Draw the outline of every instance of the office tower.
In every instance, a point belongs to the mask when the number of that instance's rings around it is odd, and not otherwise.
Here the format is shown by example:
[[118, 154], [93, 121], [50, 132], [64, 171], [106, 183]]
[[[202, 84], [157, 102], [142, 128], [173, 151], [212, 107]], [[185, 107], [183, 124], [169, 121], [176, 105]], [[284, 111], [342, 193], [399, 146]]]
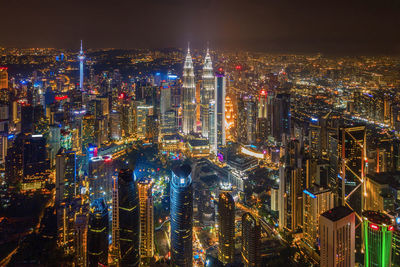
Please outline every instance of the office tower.
[[247, 112], [245, 104], [244, 97], [238, 95], [237, 100], [237, 111], [238, 109], [237, 124], [236, 133], [237, 141], [241, 144], [247, 144]]
[[154, 253], [154, 222], [152, 189], [153, 185], [153, 181], [150, 179], [142, 178], [138, 183], [138, 187], [140, 207], [140, 254], [142, 259], [147, 258], [149, 259], [153, 257]]
[[243, 263], [245, 267], [257, 267], [261, 266], [260, 260], [261, 244], [261, 227], [258, 221], [254, 216], [249, 213], [245, 213], [242, 217], [242, 253], [241, 251]]
[[339, 138], [338, 149], [339, 155], [338, 174], [337, 178], [339, 186], [338, 194], [342, 205], [348, 204], [360, 217], [363, 209], [365, 192], [365, 186], [364, 186], [367, 161], [366, 146], [366, 131], [365, 126], [351, 127], [343, 128], [339, 130]]
[[8, 70], [7, 72], [8, 68], [6, 67], [0, 67], [0, 90], [3, 89], [8, 89]]
[[110, 113], [110, 125], [109, 129], [110, 133], [110, 139], [113, 140], [117, 140], [121, 139], [122, 135], [121, 128], [120, 113], [114, 110], [113, 109]]
[[191, 172], [191, 167], [188, 165], [181, 165], [173, 169], [172, 173], [170, 193], [170, 202], [171, 238], [171, 258], [173, 266], [186, 267], [191, 267], [193, 258], [192, 242], [193, 212], [193, 194]]
[[226, 78], [225, 73], [222, 68], [219, 68], [215, 75], [216, 76], [215, 81], [215, 103], [216, 123], [215, 121], [216, 126], [217, 140], [216, 139], [217, 144], [217, 148], [222, 147], [220, 146], [225, 146], [226, 141], [225, 130], [225, 106], [226, 84]]
[[290, 166], [280, 166], [279, 171], [279, 200], [278, 204], [279, 210], [279, 229], [288, 229], [289, 231], [293, 231], [302, 224], [302, 202], [301, 198], [302, 194], [302, 169]]
[[84, 64], [85, 56], [83, 51], [82, 40], [81, 41], [81, 46], [80, 51], [78, 57], [78, 58], [80, 62], [80, 74], [79, 89], [83, 90], [84, 74]]
[[106, 204], [104, 200], [100, 198], [92, 201], [90, 209], [88, 228], [87, 239], [87, 247], [88, 267], [96, 267], [100, 265], [107, 266], [108, 262], [108, 212]]
[[191, 132], [195, 131], [196, 127], [196, 107], [194, 74], [192, 58], [190, 52], [189, 47], [184, 64], [183, 77], [183, 83], [182, 87], [183, 93], [183, 133], [188, 134]]
[[319, 221], [320, 215], [324, 212], [333, 208], [334, 206], [334, 198], [333, 194], [330, 189], [315, 185], [311, 186], [313, 187], [308, 188], [303, 191], [303, 207], [304, 211], [303, 218], [303, 226], [304, 240], [309, 246], [315, 250], [318, 250], [319, 232], [318, 233], [319, 225]]
[[256, 132], [257, 112], [257, 106], [255, 100], [250, 97], [245, 97], [244, 99], [245, 103], [245, 107], [247, 119], [247, 123], [246, 127], [247, 133], [247, 144], [252, 144], [256, 142]]
[[135, 108], [135, 103], [129, 98], [121, 98], [123, 99], [118, 99], [120, 100], [118, 108], [120, 116], [120, 120], [121, 136], [124, 137], [128, 137], [136, 133], [136, 129], [135, 126], [136, 119], [135, 115], [137, 111]]
[[269, 125], [270, 121], [268, 119], [269, 113], [268, 115], [267, 96], [267, 91], [263, 89], [261, 89], [259, 95], [258, 104], [258, 108], [257, 123], [256, 130], [257, 140], [260, 142], [264, 142], [268, 137], [269, 132], [270, 134], [270, 129]]
[[290, 106], [290, 94], [277, 94], [274, 101], [273, 118], [273, 125], [272, 129], [273, 133], [273, 137], [279, 142], [282, 142], [282, 136], [290, 137], [290, 123], [291, 119]]
[[209, 53], [209, 49], [207, 47], [207, 52], [204, 60], [202, 77], [203, 81], [200, 93], [201, 97], [201, 101], [200, 120], [202, 124], [202, 135], [207, 138], [209, 133], [209, 104], [211, 99], [214, 99], [215, 89], [214, 84], [215, 86], [215, 80], [213, 72], [212, 61]]
[[271, 188], [271, 210], [274, 211], [279, 211], [279, 186], [275, 186]]
[[379, 212], [373, 211], [365, 211], [362, 213], [363, 219], [362, 229], [363, 233], [364, 259], [364, 266], [367, 267], [377, 266], [382, 267], [390, 267], [391, 265], [392, 236], [394, 228], [392, 225], [392, 221], [388, 215]]
[[137, 120], [136, 118], [137, 124], [137, 137], [140, 138], [144, 139], [146, 136], [147, 123], [147, 118], [149, 115], [153, 115], [153, 106], [151, 105], [141, 104], [136, 106], [136, 112]]
[[57, 206], [63, 201], [70, 202], [76, 195], [77, 185], [77, 181], [76, 177], [77, 173], [76, 158], [76, 151], [68, 151], [61, 149], [56, 156], [56, 193], [55, 202]]
[[118, 185], [118, 177], [116, 174], [112, 176], [113, 185], [112, 186], [112, 226], [111, 233], [112, 241], [110, 251], [112, 262], [118, 262], [120, 258], [119, 243], [119, 206]]
[[234, 259], [235, 251], [235, 204], [232, 196], [228, 192], [224, 192], [219, 195], [218, 210], [219, 215], [218, 220], [219, 229], [218, 231], [219, 247], [218, 258], [223, 264], [233, 263]]
[[25, 105], [21, 105], [21, 132], [26, 133], [32, 133], [33, 131], [33, 127], [34, 117], [33, 119], [34, 109], [32, 105], [27, 104]]
[[160, 110], [161, 118], [164, 116], [167, 111], [171, 109], [171, 89], [169, 84], [164, 84], [166, 85], [161, 86], [160, 106]]
[[160, 130], [162, 136], [164, 135], [175, 134], [177, 130], [176, 114], [174, 110], [169, 110], [165, 112], [165, 113], [162, 117]]
[[364, 210], [372, 210], [384, 212], [388, 213], [392, 211], [395, 211], [396, 207], [395, 202], [396, 202], [395, 193], [400, 174], [400, 173], [396, 172], [382, 172], [378, 173], [370, 173], [366, 175], [365, 183], [364, 206]]
[[139, 266], [140, 260], [139, 250], [140, 244], [140, 212], [138, 192], [136, 183], [133, 178], [133, 171], [129, 169], [121, 169], [118, 178], [118, 185], [119, 229], [119, 249], [121, 266], [130, 266], [134, 267]]
[[11, 184], [17, 183], [22, 181], [22, 186], [31, 184], [33, 186], [44, 186], [44, 184], [47, 179], [45, 172], [50, 168], [50, 163], [47, 156], [46, 139], [41, 135], [31, 135], [27, 133], [21, 133], [16, 138], [12, 146], [8, 148], [6, 159], [5, 175], [7, 180]]
[[154, 144], [158, 143], [159, 129], [159, 123], [158, 116], [156, 115], [148, 115], [146, 119], [146, 128], [145, 139]]
[[215, 101], [213, 100], [211, 100], [209, 106], [209, 131], [208, 137], [210, 146], [210, 152], [214, 154], [215, 155], [217, 155], [217, 140], [216, 121], [216, 114]]
[[321, 214], [319, 226], [320, 238], [320, 265], [327, 267], [340, 267], [344, 266], [349, 267], [353, 267], [355, 263], [355, 256], [354, 252], [355, 248], [355, 214], [351, 209], [346, 206], [338, 206]]
[[76, 266], [87, 266], [87, 244], [88, 222], [88, 218], [87, 214], [79, 213], [75, 215], [75, 231], [74, 240], [75, 254], [75, 258]]
[[94, 139], [95, 133], [95, 126], [96, 120], [94, 116], [89, 114], [88, 114], [83, 117], [82, 122], [81, 138], [82, 142], [82, 151], [86, 151], [87, 147], [91, 144], [95, 144], [95, 137]]
[[112, 176], [114, 173], [114, 168], [111, 155], [107, 155], [105, 156], [95, 156], [90, 158], [88, 164], [88, 180], [90, 189], [89, 196], [91, 200], [99, 198], [103, 198], [107, 204], [111, 203], [112, 197]]

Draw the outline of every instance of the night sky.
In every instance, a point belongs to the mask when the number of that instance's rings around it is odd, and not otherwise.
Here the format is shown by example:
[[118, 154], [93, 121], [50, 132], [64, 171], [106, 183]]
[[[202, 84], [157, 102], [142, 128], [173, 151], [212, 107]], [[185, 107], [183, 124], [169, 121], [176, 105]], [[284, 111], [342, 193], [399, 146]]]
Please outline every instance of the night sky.
[[271, 52], [315, 52], [359, 54], [382, 53], [400, 53], [400, 0], [394, 0], [340, 0], [336, 1], [292, 0], [164, 0], [121, 1], [115, 0], [58, 0], [45, 1], [41, 0], [0, 0], [1, 11], [0, 36], [0, 46], [15, 47], [44, 47], [77, 48], [82, 38], [86, 47], [97, 48], [109, 47], [120, 48], [144, 48], [185, 47], [188, 40], [194, 47], [203, 48], [209, 40], [211, 47], [226, 49], [241, 49]]

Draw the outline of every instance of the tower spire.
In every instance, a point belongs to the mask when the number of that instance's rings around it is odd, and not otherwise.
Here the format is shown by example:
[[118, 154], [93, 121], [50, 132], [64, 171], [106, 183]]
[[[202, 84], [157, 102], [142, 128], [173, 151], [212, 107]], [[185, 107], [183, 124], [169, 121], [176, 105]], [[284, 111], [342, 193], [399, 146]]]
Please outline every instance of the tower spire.
[[188, 55], [190, 52], [190, 41], [188, 41]]
[[82, 55], [83, 52], [83, 43], [81, 39], [81, 44], [80, 51]]

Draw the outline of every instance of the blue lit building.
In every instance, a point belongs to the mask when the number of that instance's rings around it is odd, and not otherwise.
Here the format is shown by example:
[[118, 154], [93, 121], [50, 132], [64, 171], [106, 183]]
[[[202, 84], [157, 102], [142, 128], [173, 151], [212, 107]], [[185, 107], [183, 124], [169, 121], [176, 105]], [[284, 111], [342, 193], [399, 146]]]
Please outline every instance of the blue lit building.
[[139, 266], [140, 262], [139, 248], [140, 246], [140, 211], [138, 190], [136, 182], [133, 178], [133, 171], [130, 169], [121, 169], [119, 173], [118, 180], [119, 226], [119, 244], [121, 260], [120, 259], [121, 266], [128, 266], [130, 267]]
[[172, 266], [187, 267], [192, 265], [193, 252], [192, 249], [192, 232], [193, 210], [193, 194], [191, 174], [191, 167], [188, 165], [182, 165], [175, 168], [172, 173], [170, 194], [171, 228], [171, 246]]

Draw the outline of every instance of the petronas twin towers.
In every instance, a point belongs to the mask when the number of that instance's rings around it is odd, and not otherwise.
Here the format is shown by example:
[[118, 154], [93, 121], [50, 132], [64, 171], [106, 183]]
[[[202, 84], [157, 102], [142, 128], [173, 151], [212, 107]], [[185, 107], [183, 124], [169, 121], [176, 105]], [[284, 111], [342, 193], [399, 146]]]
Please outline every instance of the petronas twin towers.
[[[193, 66], [193, 63], [189, 46], [184, 64], [183, 77], [183, 126], [182, 126], [184, 134], [189, 134], [192, 132], [197, 132], [196, 109], [196, 91]], [[208, 48], [204, 62], [202, 78], [203, 80], [202, 86], [200, 92], [200, 120], [202, 124], [202, 135], [208, 138], [210, 129], [209, 124], [209, 111], [210, 101], [214, 99], [215, 89], [215, 78], [213, 72], [212, 61], [209, 52]]]

